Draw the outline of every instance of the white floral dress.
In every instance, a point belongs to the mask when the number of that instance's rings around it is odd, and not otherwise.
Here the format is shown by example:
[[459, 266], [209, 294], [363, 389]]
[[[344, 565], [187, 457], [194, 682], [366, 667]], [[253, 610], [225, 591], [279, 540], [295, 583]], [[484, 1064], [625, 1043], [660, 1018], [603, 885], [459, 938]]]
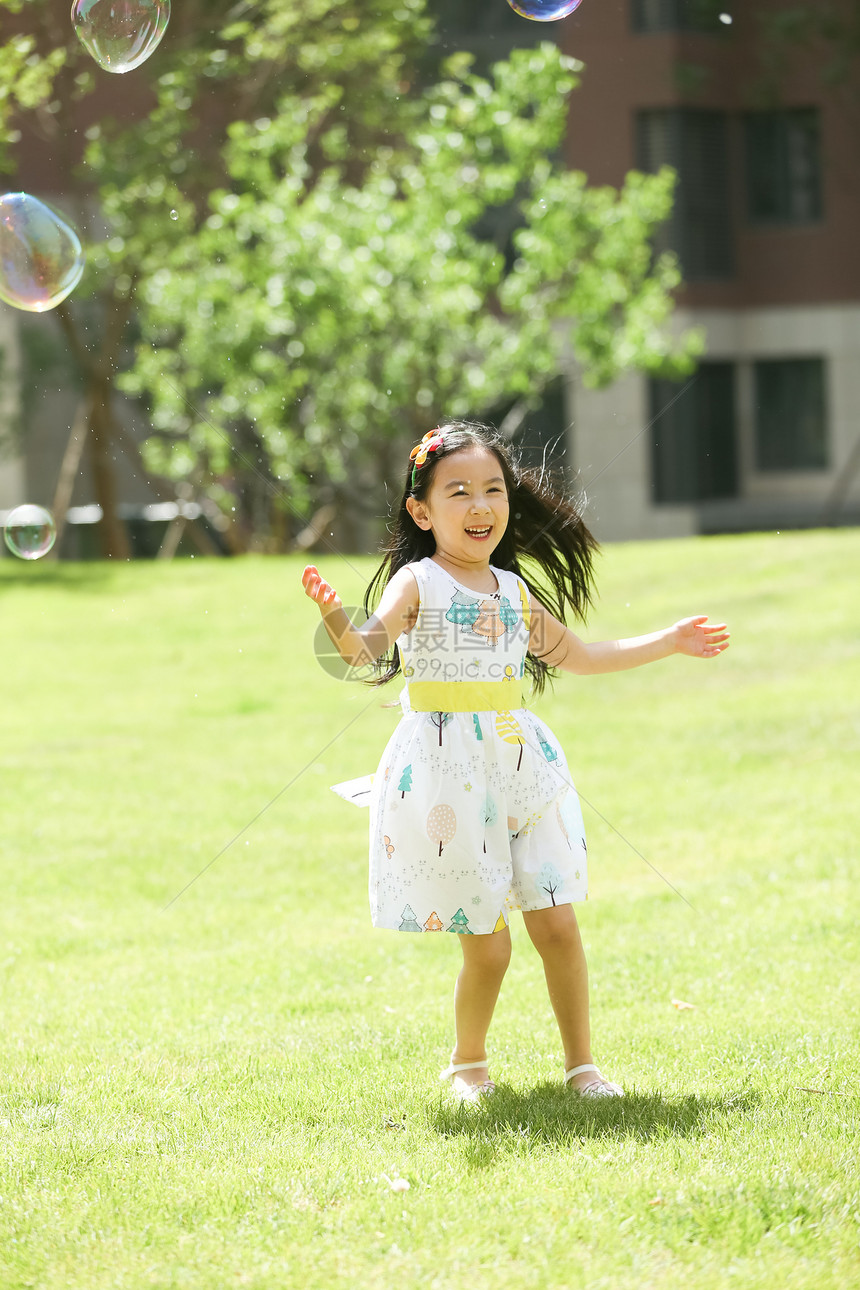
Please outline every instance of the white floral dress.
[[586, 846], [580, 806], [562, 750], [551, 732], [523, 705], [521, 695], [529, 633], [529, 597], [525, 583], [513, 572], [492, 568], [499, 589], [489, 596], [462, 586], [430, 557], [410, 565], [419, 587], [420, 605], [415, 627], [397, 639], [406, 685], [401, 697], [403, 715], [386, 748], [370, 792], [370, 903], [374, 926], [404, 931], [488, 934], [507, 925], [510, 908], [531, 911], [587, 898]]

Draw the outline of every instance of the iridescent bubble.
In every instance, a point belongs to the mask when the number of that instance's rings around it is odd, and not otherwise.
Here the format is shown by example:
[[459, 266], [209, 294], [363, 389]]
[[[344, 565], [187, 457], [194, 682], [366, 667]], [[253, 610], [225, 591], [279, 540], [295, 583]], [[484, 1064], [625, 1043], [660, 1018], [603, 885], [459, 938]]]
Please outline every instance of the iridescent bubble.
[[532, 20], [544, 22], [554, 21], [566, 17], [579, 7], [581, 0], [508, 0], [509, 5], [519, 15]]
[[171, 220], [175, 221], [179, 219], [178, 212], [173, 208], [169, 213]]
[[0, 195], [0, 299], [17, 308], [37, 313], [53, 308], [69, 295], [80, 280], [84, 267], [84, 254], [78, 234], [65, 219], [42, 201], [25, 192]]
[[125, 73], [139, 66], [152, 54], [164, 35], [170, 16], [170, 0], [74, 0], [71, 11], [72, 20], [76, 33], [84, 46], [98, 64], [108, 72], [120, 74]]
[[4, 538], [7, 546], [12, 553], [22, 559], [35, 560], [47, 554], [53, 546], [56, 538], [56, 528], [51, 513], [41, 506], [25, 504], [14, 509], [7, 515], [4, 528]]

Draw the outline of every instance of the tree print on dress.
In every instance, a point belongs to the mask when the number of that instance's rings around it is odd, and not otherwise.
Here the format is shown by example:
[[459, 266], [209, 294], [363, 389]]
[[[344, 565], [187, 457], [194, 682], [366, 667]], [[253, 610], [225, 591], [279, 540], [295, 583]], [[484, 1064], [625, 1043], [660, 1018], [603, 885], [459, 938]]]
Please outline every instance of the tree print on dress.
[[438, 727], [439, 733], [439, 746], [442, 747], [442, 730], [453, 720], [453, 714], [449, 712], [436, 711], [429, 714], [431, 723]]
[[[486, 796], [484, 804], [484, 821], [485, 829], [495, 824], [497, 820], [498, 816], [496, 804], [489, 792]], [[486, 836], [482, 849], [486, 855]]]
[[551, 762], [557, 759], [558, 755], [555, 749], [552, 748], [543, 731], [538, 725], [535, 729], [541, 748], [547, 762]]
[[520, 744], [520, 750], [516, 770], [519, 771], [521, 766], [523, 745], [525, 744], [525, 737], [519, 724], [510, 711], [499, 711], [496, 717], [496, 732], [503, 741], [513, 744]]
[[407, 904], [401, 916], [402, 920], [398, 929], [399, 931], [410, 932], [422, 932], [422, 926], [417, 922], [415, 914], [410, 905]]
[[478, 713], [473, 713], [472, 715], [474, 724], [476, 739], [479, 741], [483, 741], [483, 735], [481, 729]]
[[563, 817], [561, 810], [560, 802], [556, 801], [556, 813], [559, 826], [569, 848], [572, 849], [569, 836]]
[[451, 933], [464, 934], [473, 934], [468, 926], [468, 920], [462, 908], [453, 916], [451, 926], [446, 930]]
[[563, 879], [557, 868], [552, 863], [545, 863], [541, 869], [536, 880], [536, 884], [539, 890], [543, 891], [550, 896], [553, 907], [557, 904], [555, 897], [556, 892], [563, 886]]
[[450, 843], [456, 833], [456, 817], [452, 808], [445, 804], [437, 804], [430, 811], [427, 818], [426, 831], [431, 842], [438, 843], [438, 856], [442, 855], [443, 845]]
[[434, 910], [425, 922], [423, 931], [430, 932], [442, 931], [444, 926], [437, 913]]
[[412, 790], [412, 765], [410, 763], [405, 766], [398, 785], [398, 790], [401, 794], [401, 798], [405, 798], [405, 793]]

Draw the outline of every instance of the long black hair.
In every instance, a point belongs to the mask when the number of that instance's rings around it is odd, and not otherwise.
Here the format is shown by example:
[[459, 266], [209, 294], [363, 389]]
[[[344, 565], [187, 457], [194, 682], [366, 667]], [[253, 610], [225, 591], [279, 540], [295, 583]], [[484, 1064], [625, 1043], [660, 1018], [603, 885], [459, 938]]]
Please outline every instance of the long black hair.
[[[581, 510], [563, 485], [546, 467], [522, 468], [518, 452], [495, 430], [479, 423], [452, 420], [438, 428], [443, 442], [437, 451], [428, 454], [424, 465], [417, 470], [413, 487], [413, 461], [408, 463], [404, 492], [380, 566], [368, 586], [364, 602], [365, 612], [371, 614], [389, 580], [405, 565], [434, 554], [436, 548], [433, 533], [416, 525], [406, 506], [408, 498], [424, 499], [431, 487], [438, 460], [464, 449], [480, 446], [493, 452], [501, 464], [511, 513], [508, 526], [492, 557], [492, 564], [526, 578], [522, 563], [526, 563], [527, 582], [540, 602], [563, 622], [567, 607], [583, 622], [593, 598], [593, 558], [599, 546], [583, 521]], [[536, 694], [542, 692], [548, 676], [556, 675], [539, 656], [527, 654], [526, 667]], [[390, 653], [377, 662], [378, 675], [368, 682], [375, 685], [386, 683], [400, 671], [399, 651], [394, 644]]]

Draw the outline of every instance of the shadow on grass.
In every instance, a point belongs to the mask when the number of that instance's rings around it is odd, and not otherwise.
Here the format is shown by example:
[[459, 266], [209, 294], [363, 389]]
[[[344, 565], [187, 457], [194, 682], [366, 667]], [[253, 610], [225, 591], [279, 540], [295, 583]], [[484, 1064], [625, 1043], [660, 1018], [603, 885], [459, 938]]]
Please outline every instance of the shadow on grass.
[[576, 1146], [591, 1140], [634, 1140], [642, 1142], [675, 1137], [694, 1137], [713, 1130], [728, 1118], [743, 1116], [756, 1106], [760, 1096], [754, 1091], [744, 1090], [716, 1098], [693, 1094], [668, 1098], [658, 1093], [632, 1092], [623, 1098], [585, 1099], [558, 1085], [549, 1083], [521, 1092], [501, 1083], [494, 1094], [474, 1106], [444, 1100], [429, 1112], [430, 1126], [443, 1137], [463, 1139], [467, 1158], [476, 1166], [490, 1164], [498, 1152], [514, 1152], [538, 1145]]

